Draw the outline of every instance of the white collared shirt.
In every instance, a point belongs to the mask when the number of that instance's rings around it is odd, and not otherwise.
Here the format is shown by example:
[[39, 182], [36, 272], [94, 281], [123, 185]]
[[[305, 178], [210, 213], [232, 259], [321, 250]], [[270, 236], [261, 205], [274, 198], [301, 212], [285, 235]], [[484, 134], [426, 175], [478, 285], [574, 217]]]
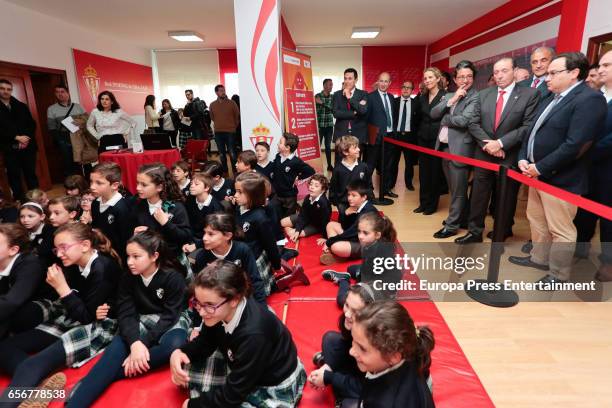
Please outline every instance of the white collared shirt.
[[545, 83], [546, 75], [546, 74], [540, 77], [537, 77], [534, 75], [531, 82], [530, 86], [532, 89], [537, 78], [539, 81], [537, 87], [538, 87], [543, 83]]
[[199, 210], [202, 210], [203, 207], [208, 207], [212, 201], [212, 195], [208, 194], [208, 196], [204, 202], [201, 202], [197, 200], [197, 196], [196, 199], [196, 203]]
[[229, 248], [225, 254], [220, 255], [211, 250], [211, 253], [218, 259], [223, 260], [227, 257], [231, 250], [233, 246], [233, 241], [230, 241], [230, 245]]
[[241, 205], [239, 210], [241, 215], [242, 215], [249, 211], [250, 209], [246, 207]]
[[100, 196], [97, 200], [100, 205], [100, 213], [104, 212], [109, 208], [117, 204], [123, 197], [119, 192], [115, 192], [115, 193], [107, 202], [103, 202], [101, 197]]
[[510, 85], [503, 89], [498, 87], [497, 90], [498, 92], [496, 96], [496, 102], [499, 97], [499, 91], [503, 90], [505, 92], [503, 96], [503, 105], [502, 112], [504, 108], [505, 109], [507, 103], [514, 88], [515, 88], [516, 84], [517, 83], [513, 82]]
[[601, 88], [601, 91], [606, 99], [607, 102], [609, 103], [612, 99], [612, 89], [608, 90], [604, 84]]
[[387, 101], [389, 111], [389, 115], [391, 119], [391, 122], [389, 126], [387, 126], [387, 132], [392, 132], [393, 130], [392, 125], [393, 127], [393, 113], [392, 106], [393, 106], [389, 96], [388, 92], [381, 92], [379, 89], [378, 92], [382, 99], [383, 105], [383, 109], [385, 105], [385, 98]]
[[258, 162], [257, 164], [261, 167], [263, 168], [267, 167], [270, 162], [270, 160], [266, 160], [268, 161], [262, 163]]
[[357, 160], [352, 164], [350, 164], [344, 160], [342, 160], [341, 163], [343, 165], [348, 169], [351, 171], [358, 165], [358, 160]]
[[150, 203], [147, 199], [148, 207], [149, 211], [152, 216], [158, 208], [161, 209], [163, 201], [161, 200], [154, 204]]
[[182, 190], [188, 186], [191, 181], [189, 178], [186, 178], [184, 183], [181, 185], [179, 185], [179, 188]]
[[140, 276], [145, 287], [148, 287], [151, 282], [156, 274], [158, 273], [159, 269], [158, 267], [153, 274], [150, 277], [146, 278], [144, 278], [141, 274]]
[[238, 305], [233, 317], [228, 323], [222, 322], [222, 324], [226, 333], [231, 335], [239, 324], [247, 302], [246, 298], [243, 298]]
[[97, 259], [99, 255], [97, 250], [94, 250], [91, 257], [90, 258], [85, 266], [86, 267], [81, 268], [79, 265], [79, 270], [81, 274], [82, 277], [87, 278], [90, 273], [92, 264], [93, 263], [95, 259]]
[[313, 204], [319, 200], [324, 193], [319, 194], [314, 200], [313, 200], [311, 196], [309, 196], [310, 203]]
[[585, 81], [579, 81], [564, 91], [559, 94], [560, 98], [557, 102], [557, 104], [566, 96], [576, 87]]
[[0, 271], [0, 280], [5, 277], [6, 277], [10, 276], [12, 268], [16, 260], [19, 256], [21, 254], [17, 253], [12, 259], [4, 270]]
[[225, 182], [225, 179], [223, 178], [221, 178], [218, 184], [212, 187], [214, 191], [219, 191], [223, 186]]
[[36, 238], [39, 234], [41, 234], [45, 224], [43, 223], [41, 223], [37, 229], [33, 232], [30, 232], [29, 234], [30, 240], [32, 240]]
[[369, 200], [367, 200], [363, 202], [357, 210], [357, 213], [360, 213], [363, 209], [368, 201]]
[[280, 162], [283, 163], [287, 160], [290, 160], [294, 158], [296, 154], [295, 151], [288, 156], [284, 157], [285, 156], [280, 155]]
[[375, 374], [368, 372], [366, 373], [365, 377], [368, 379], [375, 379], [380, 377], [386, 374], [399, 368], [405, 361], [403, 358], [400, 362], [392, 366], [387, 369]]

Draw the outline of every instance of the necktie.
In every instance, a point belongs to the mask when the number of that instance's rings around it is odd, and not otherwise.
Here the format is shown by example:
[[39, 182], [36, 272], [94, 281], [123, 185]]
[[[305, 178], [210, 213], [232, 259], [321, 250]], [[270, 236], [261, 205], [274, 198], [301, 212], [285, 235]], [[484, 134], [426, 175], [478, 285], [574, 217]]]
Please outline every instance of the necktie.
[[389, 105], [387, 95], [385, 92], [384, 94], [382, 94], [384, 105], [384, 107], [387, 119], [387, 129], [391, 128], [392, 126], [392, 120], [391, 118]]
[[533, 151], [535, 136], [537, 132], [542, 125], [544, 121], [549, 114], [562, 97], [559, 95], [555, 95], [554, 99], [551, 102], [542, 113], [537, 120], [529, 136], [528, 143], [527, 152], [527, 156], [530, 162], [534, 163]]
[[[351, 128], [352, 128], [351, 124], [351, 120], [349, 118], [348, 125], [348, 129], [349, 133], [351, 132]], [[352, 111], [350, 103], [350, 101], [347, 101], [347, 107], [349, 111]]]
[[499, 90], [499, 96], [497, 100], [496, 107], [495, 115], [494, 130], [496, 130], [500, 122], [503, 109], [504, 102], [503, 95], [507, 92], [503, 90]]
[[539, 78], [535, 78], [532, 85], [532, 88], [537, 88], [540, 82], [540, 79]]
[[407, 131], [406, 127], [407, 121], [407, 105], [408, 101], [407, 100], [403, 100], [402, 117], [402, 122], [399, 129], [401, 132], [405, 132]]

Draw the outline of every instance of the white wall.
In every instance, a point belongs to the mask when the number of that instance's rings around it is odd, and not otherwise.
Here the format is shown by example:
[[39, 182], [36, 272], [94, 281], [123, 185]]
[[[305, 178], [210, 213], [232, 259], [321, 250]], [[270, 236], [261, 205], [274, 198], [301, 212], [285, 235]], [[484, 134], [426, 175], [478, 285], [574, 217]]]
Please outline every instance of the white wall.
[[[0, 36], [2, 43], [0, 50], [0, 57], [1, 61], [65, 70], [67, 75], [68, 84], [73, 100], [78, 101], [77, 83], [72, 54], [73, 48], [144, 65], [151, 66], [151, 55], [148, 49], [143, 48], [124, 43], [120, 38], [113, 38], [94, 32], [55, 18], [0, 0], [0, 15], [2, 19], [0, 26]], [[78, 2], [74, 2], [75, 8], [79, 6]]]
[[589, 2], [585, 24], [581, 51], [586, 53], [588, 45], [589, 38], [600, 35], [612, 32], [612, 2], [609, 0], [589, 0]]

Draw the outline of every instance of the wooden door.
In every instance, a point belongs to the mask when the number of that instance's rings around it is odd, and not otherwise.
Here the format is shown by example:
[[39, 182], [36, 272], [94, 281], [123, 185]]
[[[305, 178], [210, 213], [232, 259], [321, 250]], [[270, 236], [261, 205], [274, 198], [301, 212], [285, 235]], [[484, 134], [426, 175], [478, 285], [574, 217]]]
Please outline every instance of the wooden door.
[[[52, 186], [51, 180], [49, 175], [47, 158], [44, 147], [45, 146], [41, 131], [41, 127], [47, 125], [40, 122], [29, 71], [27, 69], [18, 67], [11, 64], [0, 63], [0, 78], [5, 78], [12, 82], [13, 86], [13, 96], [17, 99], [23, 102], [28, 106], [33, 117], [36, 121], [36, 127], [35, 136], [38, 147], [36, 170], [41, 190], [49, 190]], [[0, 181], [3, 191], [9, 192], [8, 184], [5, 171], [0, 171]], [[1, 161], [0, 168], [5, 169], [4, 160]]]

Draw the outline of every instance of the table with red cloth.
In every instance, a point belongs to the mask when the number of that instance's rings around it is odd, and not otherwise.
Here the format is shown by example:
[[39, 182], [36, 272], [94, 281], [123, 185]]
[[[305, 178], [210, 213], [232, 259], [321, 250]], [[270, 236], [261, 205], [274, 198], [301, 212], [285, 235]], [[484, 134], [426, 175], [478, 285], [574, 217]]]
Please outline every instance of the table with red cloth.
[[180, 153], [178, 149], [169, 149], [165, 150], [149, 150], [142, 153], [124, 152], [119, 153], [111, 152], [105, 152], [99, 155], [99, 162], [109, 161], [117, 163], [121, 167], [122, 173], [122, 183], [132, 193], [136, 193], [136, 179], [138, 170], [141, 165], [156, 162], [161, 162], [170, 168], [173, 163], [181, 159]]

